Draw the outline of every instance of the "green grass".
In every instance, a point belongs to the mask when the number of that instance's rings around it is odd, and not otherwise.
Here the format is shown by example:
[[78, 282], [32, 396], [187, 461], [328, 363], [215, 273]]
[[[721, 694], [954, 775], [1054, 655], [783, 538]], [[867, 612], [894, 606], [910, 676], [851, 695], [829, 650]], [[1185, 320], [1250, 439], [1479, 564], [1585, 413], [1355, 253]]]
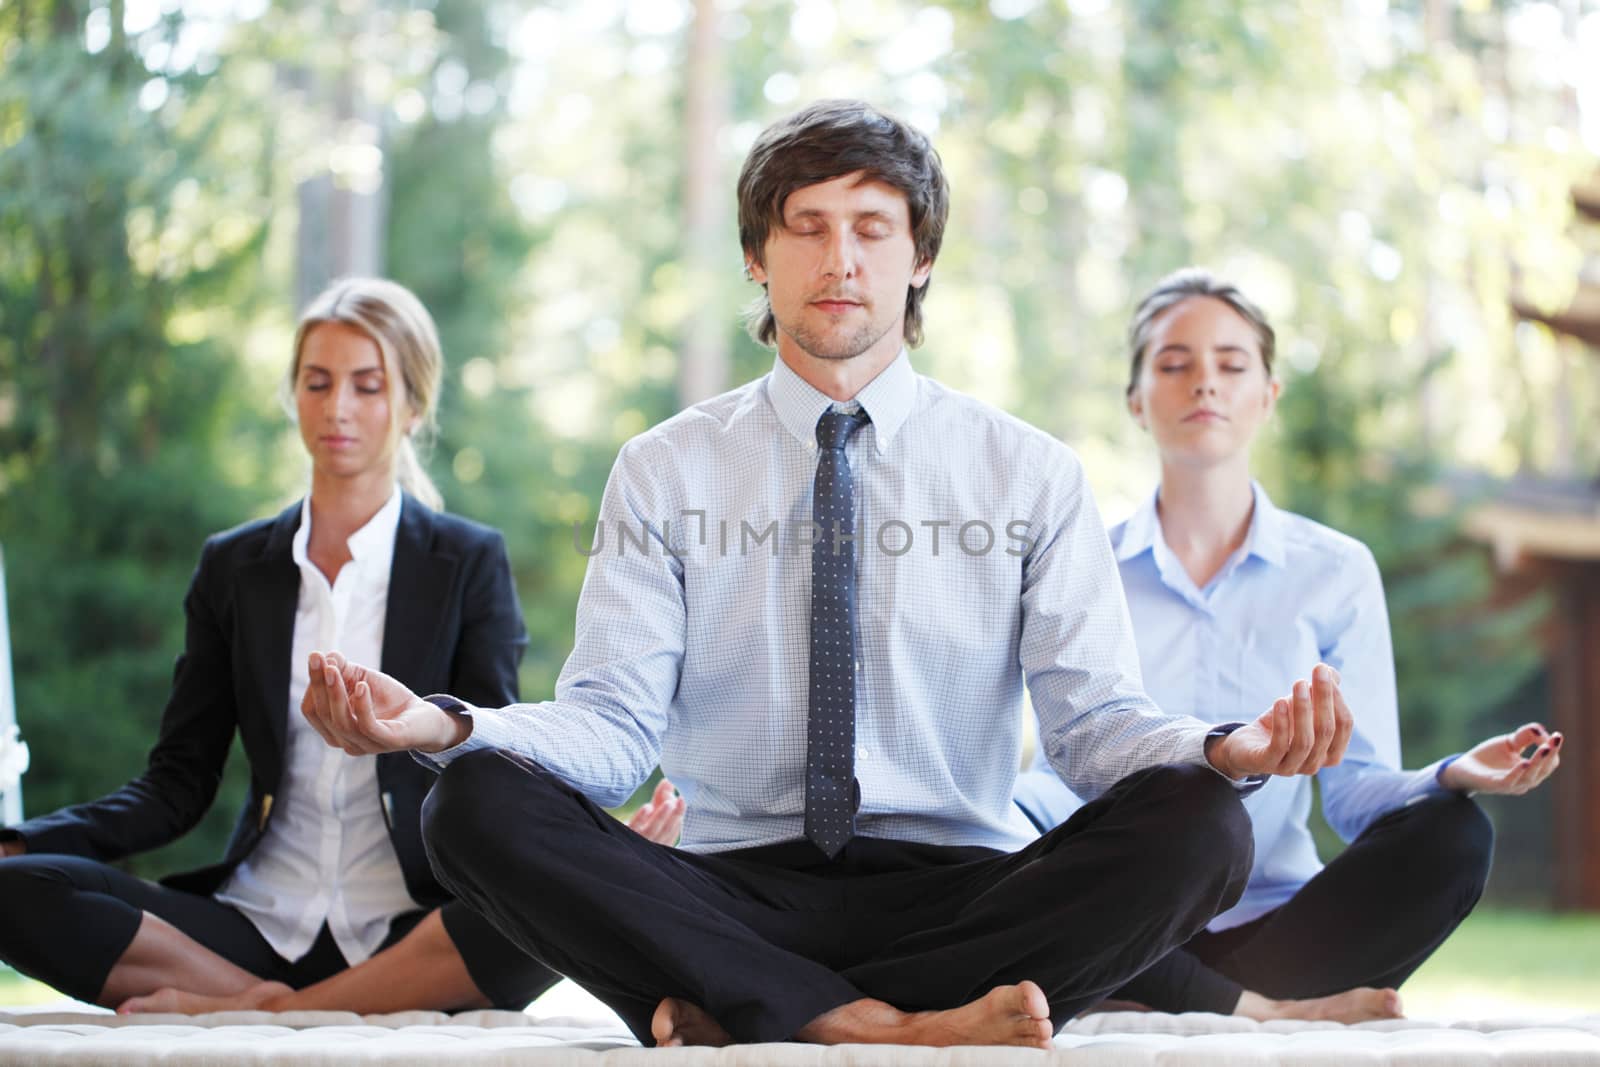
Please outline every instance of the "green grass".
[[[1567, 915], [1486, 909], [1470, 917], [1449, 941], [1420, 969], [1402, 991], [1408, 1015], [1419, 1018], [1452, 1019], [1537, 1015], [1564, 1017], [1600, 1011], [1600, 915]], [[60, 994], [0, 966], [0, 1005], [33, 1005], [61, 1000]]]
[[62, 995], [50, 988], [18, 974], [0, 964], [0, 1005], [9, 1007], [34, 1005], [55, 1002], [63, 999]]
[[1512, 1013], [1566, 1016], [1600, 1011], [1600, 914], [1562, 914], [1486, 909], [1470, 917], [1401, 990], [1408, 1015], [1443, 1018], [1490, 1017]]

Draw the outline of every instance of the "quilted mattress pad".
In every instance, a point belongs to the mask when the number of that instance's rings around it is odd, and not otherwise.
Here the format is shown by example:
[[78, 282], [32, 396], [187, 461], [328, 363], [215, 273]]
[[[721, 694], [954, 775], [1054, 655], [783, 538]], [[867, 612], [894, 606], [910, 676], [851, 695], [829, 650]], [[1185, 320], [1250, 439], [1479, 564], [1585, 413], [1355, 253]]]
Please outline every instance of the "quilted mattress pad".
[[450, 1015], [422, 1012], [370, 1016], [325, 1012], [233, 1012], [199, 1016], [153, 1015], [128, 1017], [80, 1012], [0, 1012], [0, 1065], [101, 1065], [332, 1067], [336, 1065], [579, 1065], [583, 1067], [798, 1065], [1036, 1065], [1059, 1062], [1090, 1067], [1271, 1064], [1312, 1065], [1600, 1065], [1600, 1014], [1556, 1022], [1510, 1018], [1447, 1023], [1405, 1020], [1354, 1025], [1296, 1022], [1263, 1023], [1206, 1014], [1103, 1013], [1077, 1020], [1058, 1035], [1052, 1051], [991, 1048], [932, 1049], [891, 1046], [748, 1045], [723, 1049], [643, 1050], [617, 1022], [488, 1011]]

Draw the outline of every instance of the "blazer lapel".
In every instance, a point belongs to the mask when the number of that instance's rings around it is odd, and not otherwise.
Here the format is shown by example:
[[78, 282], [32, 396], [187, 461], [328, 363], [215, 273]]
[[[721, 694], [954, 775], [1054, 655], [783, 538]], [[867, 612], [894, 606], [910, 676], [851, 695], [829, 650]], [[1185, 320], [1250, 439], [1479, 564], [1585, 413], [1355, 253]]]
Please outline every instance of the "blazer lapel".
[[[388, 593], [380, 669], [424, 695], [448, 686], [448, 675], [433, 677], [435, 661], [449, 664], [448, 655], [439, 661], [437, 647], [457, 564], [455, 558], [434, 553], [433, 544], [433, 513], [408, 493], [404, 495], [396, 536]], [[377, 755], [379, 789], [395, 846], [410, 883], [414, 874], [431, 884], [426, 857], [410, 848], [413, 841], [420, 842], [420, 802], [432, 779], [406, 752]]]
[[[239, 687], [260, 703], [254, 714], [268, 723], [280, 771], [286, 747], [290, 661], [299, 590], [299, 574], [292, 557], [292, 540], [300, 521], [301, 507], [299, 501], [279, 515], [261, 558], [239, 569], [235, 605], [238, 621], [238, 632], [245, 646], [243, 653], [256, 684]], [[241, 715], [241, 730], [251, 716]]]
[[[438, 554], [433, 549], [433, 513], [409, 494], [404, 495], [397, 531], [389, 585], [380, 669], [414, 688], [431, 684], [422, 671], [436, 661], [437, 643], [457, 565], [455, 558]], [[449, 679], [438, 679], [440, 685]]]

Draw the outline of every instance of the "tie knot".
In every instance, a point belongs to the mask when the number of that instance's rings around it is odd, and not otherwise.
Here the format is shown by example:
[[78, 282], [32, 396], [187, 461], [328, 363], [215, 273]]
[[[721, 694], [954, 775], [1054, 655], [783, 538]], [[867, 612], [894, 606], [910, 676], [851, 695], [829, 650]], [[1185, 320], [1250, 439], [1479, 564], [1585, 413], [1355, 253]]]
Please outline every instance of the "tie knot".
[[847, 413], [830, 409], [821, 416], [817, 425], [816, 436], [819, 448], [824, 450], [842, 448], [853, 433], [868, 421], [865, 412]]

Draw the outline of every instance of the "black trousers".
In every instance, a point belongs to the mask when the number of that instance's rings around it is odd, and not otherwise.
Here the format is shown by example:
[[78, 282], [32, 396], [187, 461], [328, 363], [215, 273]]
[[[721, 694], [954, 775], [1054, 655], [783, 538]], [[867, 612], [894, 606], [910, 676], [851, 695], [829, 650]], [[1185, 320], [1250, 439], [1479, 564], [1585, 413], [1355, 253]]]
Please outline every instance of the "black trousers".
[[1492, 857], [1493, 831], [1489, 820], [1471, 799], [1453, 794], [1425, 799], [1380, 817], [1284, 905], [1249, 923], [1217, 933], [1202, 932], [1115, 992], [1114, 999], [1137, 1001], [1157, 1010], [1231, 1013], [1245, 988], [1278, 1000], [1320, 997], [1360, 986], [1399, 987], [1471, 912], [1485, 887]]
[[440, 882], [531, 955], [576, 981], [614, 1009], [643, 1043], [651, 1045], [650, 1019], [661, 998], [676, 996], [701, 1006], [739, 1042], [785, 1040], [818, 1015], [866, 996], [909, 1010], [952, 1008], [997, 987], [1031, 978], [1044, 989], [1057, 1027], [1190, 937], [1241, 895], [1253, 852], [1248, 819], [1231, 784], [1205, 767], [1160, 767], [1132, 776], [1027, 848], [1013, 854], [857, 837], [831, 862], [805, 840], [717, 854], [694, 854], [653, 844], [627, 829], [537, 764], [493, 749], [458, 758], [441, 776], [424, 807], [424, 839]]
[[[96, 1002], [111, 971], [133, 940], [145, 911], [160, 917], [203, 946], [259, 978], [282, 982], [297, 989], [323, 980], [349, 966], [325, 924], [307, 955], [293, 962], [278, 955], [243, 914], [213, 898], [179, 891], [140, 879], [106, 864], [76, 856], [32, 854], [0, 860], [0, 959], [16, 970], [81, 1001]], [[445, 927], [479, 990], [497, 1006], [518, 1010], [560, 978], [516, 949], [475, 913], [458, 902], [450, 902], [441, 911]], [[422, 909], [395, 917], [382, 948], [402, 939], [427, 913]]]

